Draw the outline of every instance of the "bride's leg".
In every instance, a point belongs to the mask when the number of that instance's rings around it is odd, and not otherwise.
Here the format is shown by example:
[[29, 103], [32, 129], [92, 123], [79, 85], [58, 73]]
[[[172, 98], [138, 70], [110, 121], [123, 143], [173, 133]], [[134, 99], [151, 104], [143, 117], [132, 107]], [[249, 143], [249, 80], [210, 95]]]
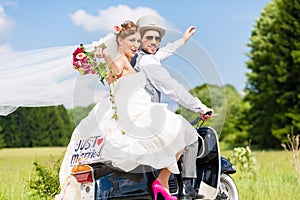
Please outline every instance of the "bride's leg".
[[[164, 168], [162, 169], [161, 169], [159, 174], [157, 178], [159, 181], [163, 186], [165, 188], [168, 190], [169, 190], [169, 186], [168, 184], [169, 178], [171, 174], [170, 170], [168, 168]], [[183, 153], [184, 149], [183, 149], [177, 153], [176, 156], [176, 161], [177, 159], [177, 162]]]
[[177, 153], [176, 156], [176, 157], [177, 162], [182, 155], [184, 151], [184, 149], [183, 149]]
[[171, 174], [171, 172], [166, 168], [162, 168], [164, 169], [161, 169], [159, 174], [157, 178], [157, 179], [162, 185], [162, 186], [168, 190], [169, 190], [169, 188], [168, 181]]

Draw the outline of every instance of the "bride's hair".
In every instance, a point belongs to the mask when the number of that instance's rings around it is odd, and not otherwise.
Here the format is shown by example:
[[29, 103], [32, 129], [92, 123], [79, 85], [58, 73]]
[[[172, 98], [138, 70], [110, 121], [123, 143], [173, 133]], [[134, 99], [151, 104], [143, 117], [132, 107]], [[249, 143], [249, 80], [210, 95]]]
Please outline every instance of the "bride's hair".
[[128, 36], [131, 35], [135, 34], [135, 33], [139, 32], [138, 24], [137, 26], [134, 22], [130, 21], [126, 21], [120, 26], [120, 30], [117, 34], [116, 32], [116, 40], [119, 37], [123, 39]]

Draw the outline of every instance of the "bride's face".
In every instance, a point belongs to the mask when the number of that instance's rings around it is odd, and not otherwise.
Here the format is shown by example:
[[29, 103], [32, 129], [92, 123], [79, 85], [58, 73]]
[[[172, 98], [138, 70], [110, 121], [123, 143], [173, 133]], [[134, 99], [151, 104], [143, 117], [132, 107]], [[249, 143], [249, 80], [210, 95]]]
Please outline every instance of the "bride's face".
[[122, 50], [126, 56], [130, 58], [134, 56], [139, 48], [140, 48], [141, 42], [141, 36], [139, 32], [136, 33], [128, 36], [123, 39], [121, 38], [119, 38], [119, 43]]

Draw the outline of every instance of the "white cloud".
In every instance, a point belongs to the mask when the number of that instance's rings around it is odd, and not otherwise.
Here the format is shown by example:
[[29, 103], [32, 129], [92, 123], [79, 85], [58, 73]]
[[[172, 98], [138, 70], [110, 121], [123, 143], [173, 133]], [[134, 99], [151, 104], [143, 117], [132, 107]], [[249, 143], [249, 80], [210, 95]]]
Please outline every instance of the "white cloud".
[[15, 25], [15, 21], [6, 16], [5, 12], [4, 7], [0, 5], [0, 53], [5, 52], [11, 51], [12, 50], [10, 46], [7, 44], [8, 40], [8, 38], [10, 31]]
[[0, 5], [0, 33], [1, 35], [6, 34], [15, 26], [15, 21], [6, 16], [4, 8]]
[[94, 16], [88, 13], [84, 10], [78, 10], [72, 14], [69, 15], [75, 25], [78, 26], [83, 27], [86, 31], [91, 32], [97, 31], [106, 32], [112, 31], [114, 25], [120, 24], [127, 20], [132, 20], [134, 23], [140, 17], [144, 15], [154, 15], [161, 19], [161, 25], [167, 28], [172, 28], [173, 30], [173, 26], [169, 23], [153, 9], [146, 7], [138, 7], [134, 9], [131, 8], [126, 5], [119, 5], [117, 6], [113, 6], [108, 8], [104, 10], [99, 10], [98, 15]]

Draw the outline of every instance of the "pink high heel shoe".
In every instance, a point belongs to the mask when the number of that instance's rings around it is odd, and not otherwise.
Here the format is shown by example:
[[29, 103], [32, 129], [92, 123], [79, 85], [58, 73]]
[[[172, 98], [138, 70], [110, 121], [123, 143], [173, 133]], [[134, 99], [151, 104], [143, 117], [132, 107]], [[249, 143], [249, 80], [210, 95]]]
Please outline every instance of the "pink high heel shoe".
[[170, 195], [158, 180], [157, 179], [153, 182], [152, 187], [154, 194], [154, 200], [157, 200], [157, 194], [160, 193], [161, 193], [161, 194], [164, 198], [166, 200], [177, 200], [177, 197], [173, 196]]

